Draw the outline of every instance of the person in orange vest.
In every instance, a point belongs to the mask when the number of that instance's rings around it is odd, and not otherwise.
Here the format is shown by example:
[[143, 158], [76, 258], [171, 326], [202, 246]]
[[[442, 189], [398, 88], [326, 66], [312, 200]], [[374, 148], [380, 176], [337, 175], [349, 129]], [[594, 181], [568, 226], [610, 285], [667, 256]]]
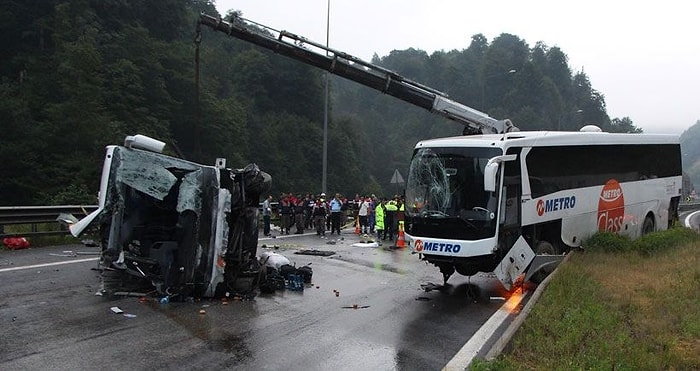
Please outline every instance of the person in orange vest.
[[404, 203], [402, 198], [397, 196], [397, 202], [398, 208], [396, 216], [397, 216], [397, 234], [398, 232], [399, 231], [404, 231], [404, 220], [405, 210]]

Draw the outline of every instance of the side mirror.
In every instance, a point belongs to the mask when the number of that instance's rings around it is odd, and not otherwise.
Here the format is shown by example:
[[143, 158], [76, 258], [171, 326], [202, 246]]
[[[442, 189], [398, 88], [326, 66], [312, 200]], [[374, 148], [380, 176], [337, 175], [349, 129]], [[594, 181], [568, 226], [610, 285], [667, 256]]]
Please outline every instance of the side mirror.
[[496, 189], [496, 179], [499, 167], [499, 163], [489, 161], [485, 167], [484, 172], [484, 190], [487, 192], [494, 192]]
[[488, 192], [494, 192], [497, 188], [496, 182], [500, 163], [507, 161], [512, 161], [516, 159], [518, 155], [512, 154], [510, 155], [497, 156], [490, 159], [486, 165], [484, 171], [484, 190]]

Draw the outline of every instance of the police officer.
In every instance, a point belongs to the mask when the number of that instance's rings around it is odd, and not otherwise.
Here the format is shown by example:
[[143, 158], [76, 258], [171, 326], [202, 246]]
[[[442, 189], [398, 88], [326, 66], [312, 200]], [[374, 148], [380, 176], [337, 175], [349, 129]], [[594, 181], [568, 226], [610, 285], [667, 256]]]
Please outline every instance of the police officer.
[[397, 220], [397, 216], [398, 206], [395, 198], [390, 200], [385, 203], [385, 209], [386, 213], [384, 217], [385, 230], [384, 237], [388, 236], [389, 241], [393, 241], [393, 237], [395, 232], [395, 224]]

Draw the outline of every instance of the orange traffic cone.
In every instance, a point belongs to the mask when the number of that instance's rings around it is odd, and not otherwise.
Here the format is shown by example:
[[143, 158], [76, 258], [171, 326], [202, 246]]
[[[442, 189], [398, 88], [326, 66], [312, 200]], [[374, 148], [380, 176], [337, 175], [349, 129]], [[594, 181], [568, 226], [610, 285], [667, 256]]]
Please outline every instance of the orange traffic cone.
[[356, 218], [355, 229], [354, 233], [356, 234], [360, 234], [360, 231], [359, 218]]
[[396, 243], [396, 247], [399, 248], [404, 248], [405, 246], [405, 238], [403, 228], [403, 223], [399, 223], [398, 231], [398, 235]]

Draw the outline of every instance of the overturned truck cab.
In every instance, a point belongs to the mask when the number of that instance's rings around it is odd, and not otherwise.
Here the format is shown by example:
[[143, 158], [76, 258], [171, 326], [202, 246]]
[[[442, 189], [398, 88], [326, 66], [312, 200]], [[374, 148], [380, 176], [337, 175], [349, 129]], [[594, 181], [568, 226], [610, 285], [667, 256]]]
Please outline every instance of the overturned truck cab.
[[242, 169], [227, 169], [225, 159], [217, 159], [215, 166], [206, 166], [162, 154], [164, 143], [142, 135], [127, 136], [124, 146], [107, 145], [101, 180], [98, 209], [83, 219], [70, 226], [71, 233], [77, 237], [92, 227], [97, 230], [102, 249], [100, 263], [102, 270], [102, 285], [100, 294], [142, 288], [170, 297], [216, 297], [231, 294], [246, 296], [254, 296], [264, 272], [257, 259], [258, 209], [261, 194], [269, 190], [272, 178], [252, 163]]

